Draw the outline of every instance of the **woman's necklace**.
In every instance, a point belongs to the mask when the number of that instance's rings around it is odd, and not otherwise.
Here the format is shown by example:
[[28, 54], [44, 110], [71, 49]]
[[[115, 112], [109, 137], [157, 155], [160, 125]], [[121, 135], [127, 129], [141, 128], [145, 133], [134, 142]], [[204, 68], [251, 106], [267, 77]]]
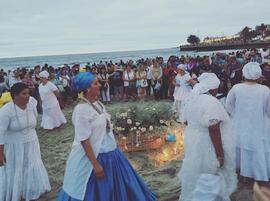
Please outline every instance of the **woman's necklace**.
[[[91, 102], [86, 99], [87, 98], [81, 97], [81, 99], [87, 103], [94, 108], [94, 109], [97, 113], [101, 115], [101, 114], [105, 113], [104, 111], [104, 107], [102, 105], [99, 101], [97, 101], [98, 105], [102, 108], [102, 111], [95, 105]], [[110, 121], [106, 116], [106, 130], [108, 134], [111, 130], [111, 125]]]
[[24, 131], [25, 129], [24, 130], [20, 120], [19, 119], [17, 110], [16, 105], [13, 101], [13, 103], [15, 112], [17, 121], [22, 132], [26, 134], [27, 134], [30, 126], [29, 117], [27, 105], [26, 107], [25, 111], [26, 109], [27, 124], [27, 125], [26, 129], [27, 127], [26, 131]]

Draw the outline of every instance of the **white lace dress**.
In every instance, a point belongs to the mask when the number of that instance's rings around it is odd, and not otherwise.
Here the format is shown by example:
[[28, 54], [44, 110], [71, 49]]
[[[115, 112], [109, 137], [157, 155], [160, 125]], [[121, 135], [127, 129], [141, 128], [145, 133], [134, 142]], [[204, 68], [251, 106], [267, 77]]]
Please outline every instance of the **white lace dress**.
[[54, 91], [58, 90], [58, 89], [52, 82], [48, 81], [45, 85], [41, 84], [39, 86], [39, 91], [42, 103], [43, 114], [42, 115], [41, 127], [45, 129], [53, 129], [58, 127], [67, 122], [63, 113], [61, 110], [59, 103], [54, 93]]
[[[235, 150], [234, 141], [230, 127], [230, 119], [221, 103], [215, 98], [209, 95], [201, 94], [196, 99], [189, 102], [184, 111], [184, 115], [188, 123], [184, 133], [185, 155], [181, 169], [178, 175], [181, 183], [181, 190], [180, 201], [190, 201], [192, 198], [192, 193], [195, 189], [196, 183], [200, 175], [205, 173], [210, 174], [218, 174], [221, 178], [221, 185], [222, 189], [219, 196], [226, 200], [230, 200], [229, 197], [236, 187], [237, 181], [235, 170]], [[224, 155], [224, 166], [218, 169], [219, 163], [217, 159], [213, 145], [209, 134], [208, 127], [221, 121], [220, 126]]]
[[31, 97], [25, 110], [23, 110], [18, 107], [12, 102], [6, 104], [0, 111], [0, 144], [4, 144], [4, 153], [6, 157], [6, 164], [0, 168], [0, 201], [19, 201], [23, 199], [27, 201], [37, 199], [44, 193], [51, 190], [49, 182], [48, 175], [41, 158], [39, 143], [35, 129], [36, 125], [36, 117], [37, 113], [36, 109], [37, 101]]
[[232, 115], [233, 125], [233, 133], [236, 137], [236, 162], [237, 168], [240, 168], [240, 175], [260, 181], [269, 181], [270, 175], [270, 124], [270, 90], [265, 86], [259, 84], [249, 85], [244, 83], [242, 84], [238, 84], [233, 87], [228, 94], [226, 102], [226, 110]]

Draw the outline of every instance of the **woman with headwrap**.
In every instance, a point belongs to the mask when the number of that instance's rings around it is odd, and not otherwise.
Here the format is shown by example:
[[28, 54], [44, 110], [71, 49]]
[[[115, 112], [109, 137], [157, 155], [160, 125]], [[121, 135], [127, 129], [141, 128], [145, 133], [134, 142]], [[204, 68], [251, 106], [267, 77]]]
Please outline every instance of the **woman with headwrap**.
[[243, 69], [243, 74], [246, 82], [236, 85], [229, 91], [226, 102], [226, 109], [232, 117], [233, 123], [233, 132], [236, 137], [236, 167], [241, 176], [259, 181], [269, 181], [270, 175], [270, 155], [269, 132], [270, 104], [270, 93], [269, 88], [257, 83], [261, 76], [262, 72], [259, 63], [251, 62], [245, 65]]
[[217, 194], [221, 199], [219, 200], [229, 201], [230, 194], [235, 190], [237, 180], [235, 175], [234, 154], [235, 149], [233, 145], [234, 141], [232, 137], [232, 133], [230, 127], [230, 120], [222, 104], [215, 98], [220, 82], [215, 73], [203, 73], [198, 79], [199, 83], [195, 85], [184, 111], [184, 117], [188, 124], [185, 130], [185, 136], [184, 140], [185, 148], [185, 155], [181, 169], [178, 175], [181, 183], [181, 193], [179, 201], [191, 201], [198, 179], [203, 174], [219, 175], [220, 180], [219, 184], [221, 187]]
[[67, 122], [63, 113], [61, 110], [57, 97], [59, 97], [59, 91], [57, 87], [51, 82], [48, 80], [49, 76], [49, 74], [47, 71], [43, 71], [39, 74], [41, 82], [39, 86], [39, 92], [42, 103], [42, 107], [43, 111], [41, 125], [42, 128], [47, 130], [51, 130], [55, 128], [61, 127]]
[[0, 190], [0, 201], [21, 201], [22, 199], [26, 201], [35, 200], [39, 198], [44, 193], [51, 190], [47, 172], [41, 159], [39, 143], [35, 128], [37, 120], [37, 109], [36, 111], [37, 101], [29, 95], [30, 92], [28, 86], [23, 83], [16, 83], [11, 88], [11, 94], [13, 101], [6, 104], [0, 110]]
[[72, 117], [72, 121], [75, 128], [75, 136], [71, 152], [67, 161], [63, 185], [62, 189], [59, 196], [58, 201], [133, 201], [152, 201], [156, 200], [155, 196], [138, 176], [130, 164], [125, 156], [117, 147], [112, 130], [110, 116], [107, 112], [103, 104], [99, 101], [100, 89], [100, 85], [97, 78], [92, 74], [88, 72], [84, 72], [74, 76], [74, 84], [76, 91], [80, 93], [81, 100], [74, 110]]

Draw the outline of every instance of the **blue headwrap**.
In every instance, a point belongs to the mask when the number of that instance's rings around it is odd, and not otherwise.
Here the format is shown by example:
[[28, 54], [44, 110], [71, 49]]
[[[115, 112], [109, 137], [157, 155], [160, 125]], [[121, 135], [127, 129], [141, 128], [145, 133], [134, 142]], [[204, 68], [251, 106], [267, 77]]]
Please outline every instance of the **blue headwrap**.
[[75, 76], [74, 79], [74, 86], [75, 90], [79, 93], [85, 90], [90, 87], [94, 79], [96, 78], [92, 73], [88, 72], [81, 72]]

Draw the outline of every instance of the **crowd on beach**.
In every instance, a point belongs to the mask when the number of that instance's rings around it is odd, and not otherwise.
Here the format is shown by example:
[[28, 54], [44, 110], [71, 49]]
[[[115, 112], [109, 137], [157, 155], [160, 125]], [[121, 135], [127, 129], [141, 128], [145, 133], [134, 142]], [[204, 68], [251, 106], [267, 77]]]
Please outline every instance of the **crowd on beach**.
[[[0, 74], [0, 97], [3, 91], [7, 90], [15, 83], [22, 82], [28, 85], [31, 91], [32, 96], [39, 100], [39, 96], [38, 87], [40, 83], [40, 78], [39, 73], [45, 69], [49, 74], [48, 80], [57, 86], [60, 93], [59, 100], [62, 107], [76, 99], [77, 95], [74, 90], [73, 79], [75, 75], [82, 71], [90, 72], [98, 76], [99, 81], [102, 85], [101, 90], [101, 96], [102, 102], [106, 104], [112, 101], [117, 101], [144, 100], [152, 97], [157, 100], [162, 99], [174, 99], [175, 78], [177, 74], [177, 65], [184, 64], [186, 68], [185, 71], [189, 73], [192, 78], [195, 78], [204, 72], [212, 72], [216, 74], [221, 81], [220, 93], [226, 95], [230, 87], [243, 81], [242, 70], [244, 64], [251, 61], [255, 61], [261, 64], [263, 75], [261, 83], [270, 87], [270, 71], [269, 52], [266, 48], [260, 51], [254, 49], [232, 52], [227, 54], [218, 52], [214, 53], [210, 56], [170, 56], [166, 63], [162, 57], [157, 57], [153, 59], [142, 59], [135, 61], [130, 60], [126, 62], [120, 61], [116, 63], [108, 61], [90, 64], [83, 66], [76, 64], [72, 66], [65, 64], [60, 67], [54, 67], [47, 64], [41, 67], [40, 65], [35, 66], [34, 69], [18, 68], [14, 70], [7, 70], [1, 69]], [[37, 111], [41, 112], [40, 104]]]
[[0, 78], [0, 94], [10, 91], [12, 101], [7, 103], [0, 109], [0, 176], [0, 200], [8, 201], [33, 200], [51, 189], [47, 173], [41, 158], [39, 144], [35, 129], [37, 120], [37, 112], [42, 113], [41, 128], [50, 130], [63, 127], [67, 121], [61, 109], [79, 98], [72, 115], [72, 122], [74, 127], [75, 135], [70, 154], [67, 161], [63, 185], [58, 198], [59, 201], [75, 200], [126, 201], [152, 201], [157, 200], [156, 196], [137, 174], [121, 151], [117, 148], [110, 117], [104, 105], [116, 101], [144, 101], [151, 97], [156, 100], [167, 99], [174, 99], [174, 108], [180, 123], [187, 124], [185, 130], [185, 154], [182, 166], [178, 176], [181, 183], [180, 201], [200, 200], [204, 196], [215, 196], [219, 200], [230, 201], [230, 195], [235, 191], [237, 183], [236, 172], [244, 182], [256, 181], [261, 185], [269, 182], [270, 174], [270, 144], [268, 138], [270, 123], [270, 55], [267, 49], [260, 50], [253, 49], [227, 53], [214, 53], [210, 56], [171, 56], [165, 63], [162, 57], [115, 63], [102, 61], [98, 64], [88, 64], [82, 68], [78, 65], [69, 66], [64, 65], [58, 69], [48, 65], [37, 66], [33, 69], [17, 69], [13, 71], [5, 72], [1, 69]]

